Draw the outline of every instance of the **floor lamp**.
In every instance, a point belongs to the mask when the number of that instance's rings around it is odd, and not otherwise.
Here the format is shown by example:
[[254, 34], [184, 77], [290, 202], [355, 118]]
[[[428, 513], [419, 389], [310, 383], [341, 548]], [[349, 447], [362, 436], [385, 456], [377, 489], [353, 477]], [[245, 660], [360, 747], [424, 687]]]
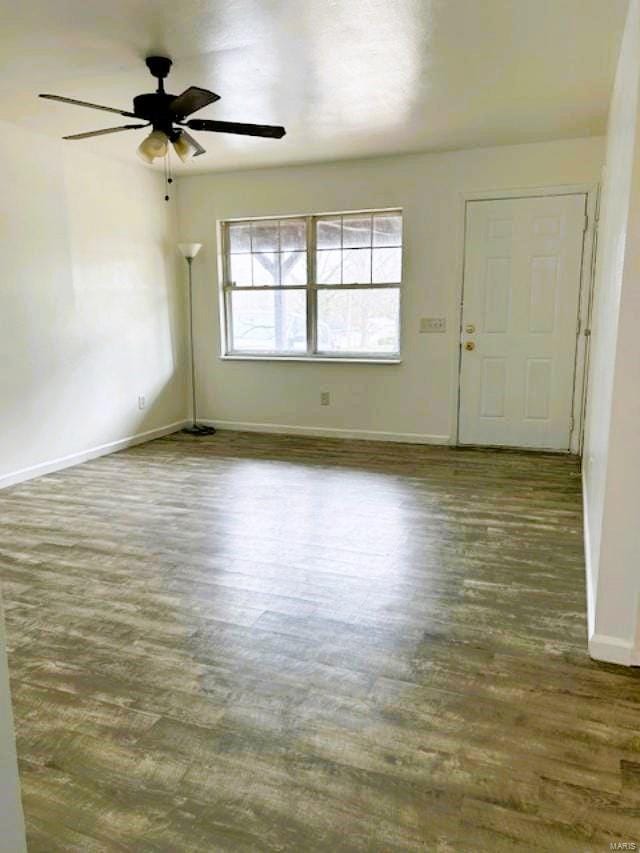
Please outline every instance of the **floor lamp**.
[[192, 418], [190, 426], [184, 428], [183, 432], [196, 436], [203, 436], [215, 434], [215, 427], [200, 425], [197, 422], [196, 385], [194, 350], [193, 317], [192, 274], [192, 266], [193, 260], [203, 245], [199, 243], [179, 243], [178, 247], [188, 264], [188, 295], [189, 329], [192, 405]]

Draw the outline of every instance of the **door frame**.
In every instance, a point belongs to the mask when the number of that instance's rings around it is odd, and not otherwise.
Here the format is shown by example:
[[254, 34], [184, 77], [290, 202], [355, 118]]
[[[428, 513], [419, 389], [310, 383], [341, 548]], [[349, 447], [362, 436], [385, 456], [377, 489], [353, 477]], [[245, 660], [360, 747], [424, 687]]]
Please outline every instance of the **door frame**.
[[594, 234], [599, 183], [583, 183], [579, 184], [507, 188], [470, 191], [463, 191], [458, 194], [458, 244], [462, 248], [458, 254], [454, 316], [457, 333], [453, 363], [452, 387], [456, 388], [452, 398], [451, 422], [453, 426], [451, 446], [469, 447], [459, 442], [460, 419], [463, 318], [464, 280], [466, 253], [466, 224], [468, 203], [474, 201], [491, 201], [552, 196], [585, 195], [586, 203], [587, 226], [583, 234], [578, 309], [576, 320], [576, 348], [573, 383], [572, 424], [569, 453], [578, 455], [582, 452], [587, 375], [585, 368], [587, 363], [590, 338], [590, 314], [593, 284], [593, 266]]

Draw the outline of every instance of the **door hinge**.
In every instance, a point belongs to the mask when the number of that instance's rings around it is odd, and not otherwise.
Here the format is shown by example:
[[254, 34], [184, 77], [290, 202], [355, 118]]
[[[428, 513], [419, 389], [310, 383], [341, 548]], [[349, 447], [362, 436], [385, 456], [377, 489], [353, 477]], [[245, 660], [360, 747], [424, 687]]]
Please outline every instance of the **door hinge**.
[[569, 422], [570, 432], [573, 432], [575, 424], [575, 420], [573, 416], [571, 416]]
[[583, 233], [587, 231], [588, 230], [589, 220], [588, 214], [585, 214], [584, 223]]

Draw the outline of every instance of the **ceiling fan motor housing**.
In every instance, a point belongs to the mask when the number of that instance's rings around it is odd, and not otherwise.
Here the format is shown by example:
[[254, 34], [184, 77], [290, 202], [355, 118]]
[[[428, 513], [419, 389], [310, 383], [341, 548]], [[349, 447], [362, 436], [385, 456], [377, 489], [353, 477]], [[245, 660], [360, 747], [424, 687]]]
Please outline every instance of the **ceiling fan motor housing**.
[[172, 64], [171, 58], [159, 56], [148, 56], [145, 61], [150, 73], [159, 80], [157, 92], [138, 95], [133, 99], [134, 111], [136, 116], [148, 121], [152, 124], [154, 130], [162, 131], [169, 136], [173, 135], [172, 120], [176, 117], [170, 115], [169, 106], [176, 96], [165, 92], [163, 81], [169, 74]]
[[153, 125], [154, 130], [161, 130], [169, 135], [172, 129], [172, 119], [175, 120], [178, 116], [172, 116], [169, 110], [169, 106], [176, 96], [172, 94], [163, 92], [155, 92], [136, 96], [133, 100], [134, 112], [137, 117], [147, 120]]

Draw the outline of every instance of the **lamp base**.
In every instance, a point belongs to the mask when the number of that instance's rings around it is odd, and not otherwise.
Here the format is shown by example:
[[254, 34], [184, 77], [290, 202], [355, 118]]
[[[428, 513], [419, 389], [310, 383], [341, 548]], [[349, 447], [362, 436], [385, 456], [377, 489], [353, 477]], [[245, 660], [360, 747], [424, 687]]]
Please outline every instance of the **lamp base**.
[[190, 426], [183, 428], [181, 432], [191, 435], [200, 437], [213, 435], [217, 432], [214, 427], [210, 426], [202, 425], [195, 423]]

